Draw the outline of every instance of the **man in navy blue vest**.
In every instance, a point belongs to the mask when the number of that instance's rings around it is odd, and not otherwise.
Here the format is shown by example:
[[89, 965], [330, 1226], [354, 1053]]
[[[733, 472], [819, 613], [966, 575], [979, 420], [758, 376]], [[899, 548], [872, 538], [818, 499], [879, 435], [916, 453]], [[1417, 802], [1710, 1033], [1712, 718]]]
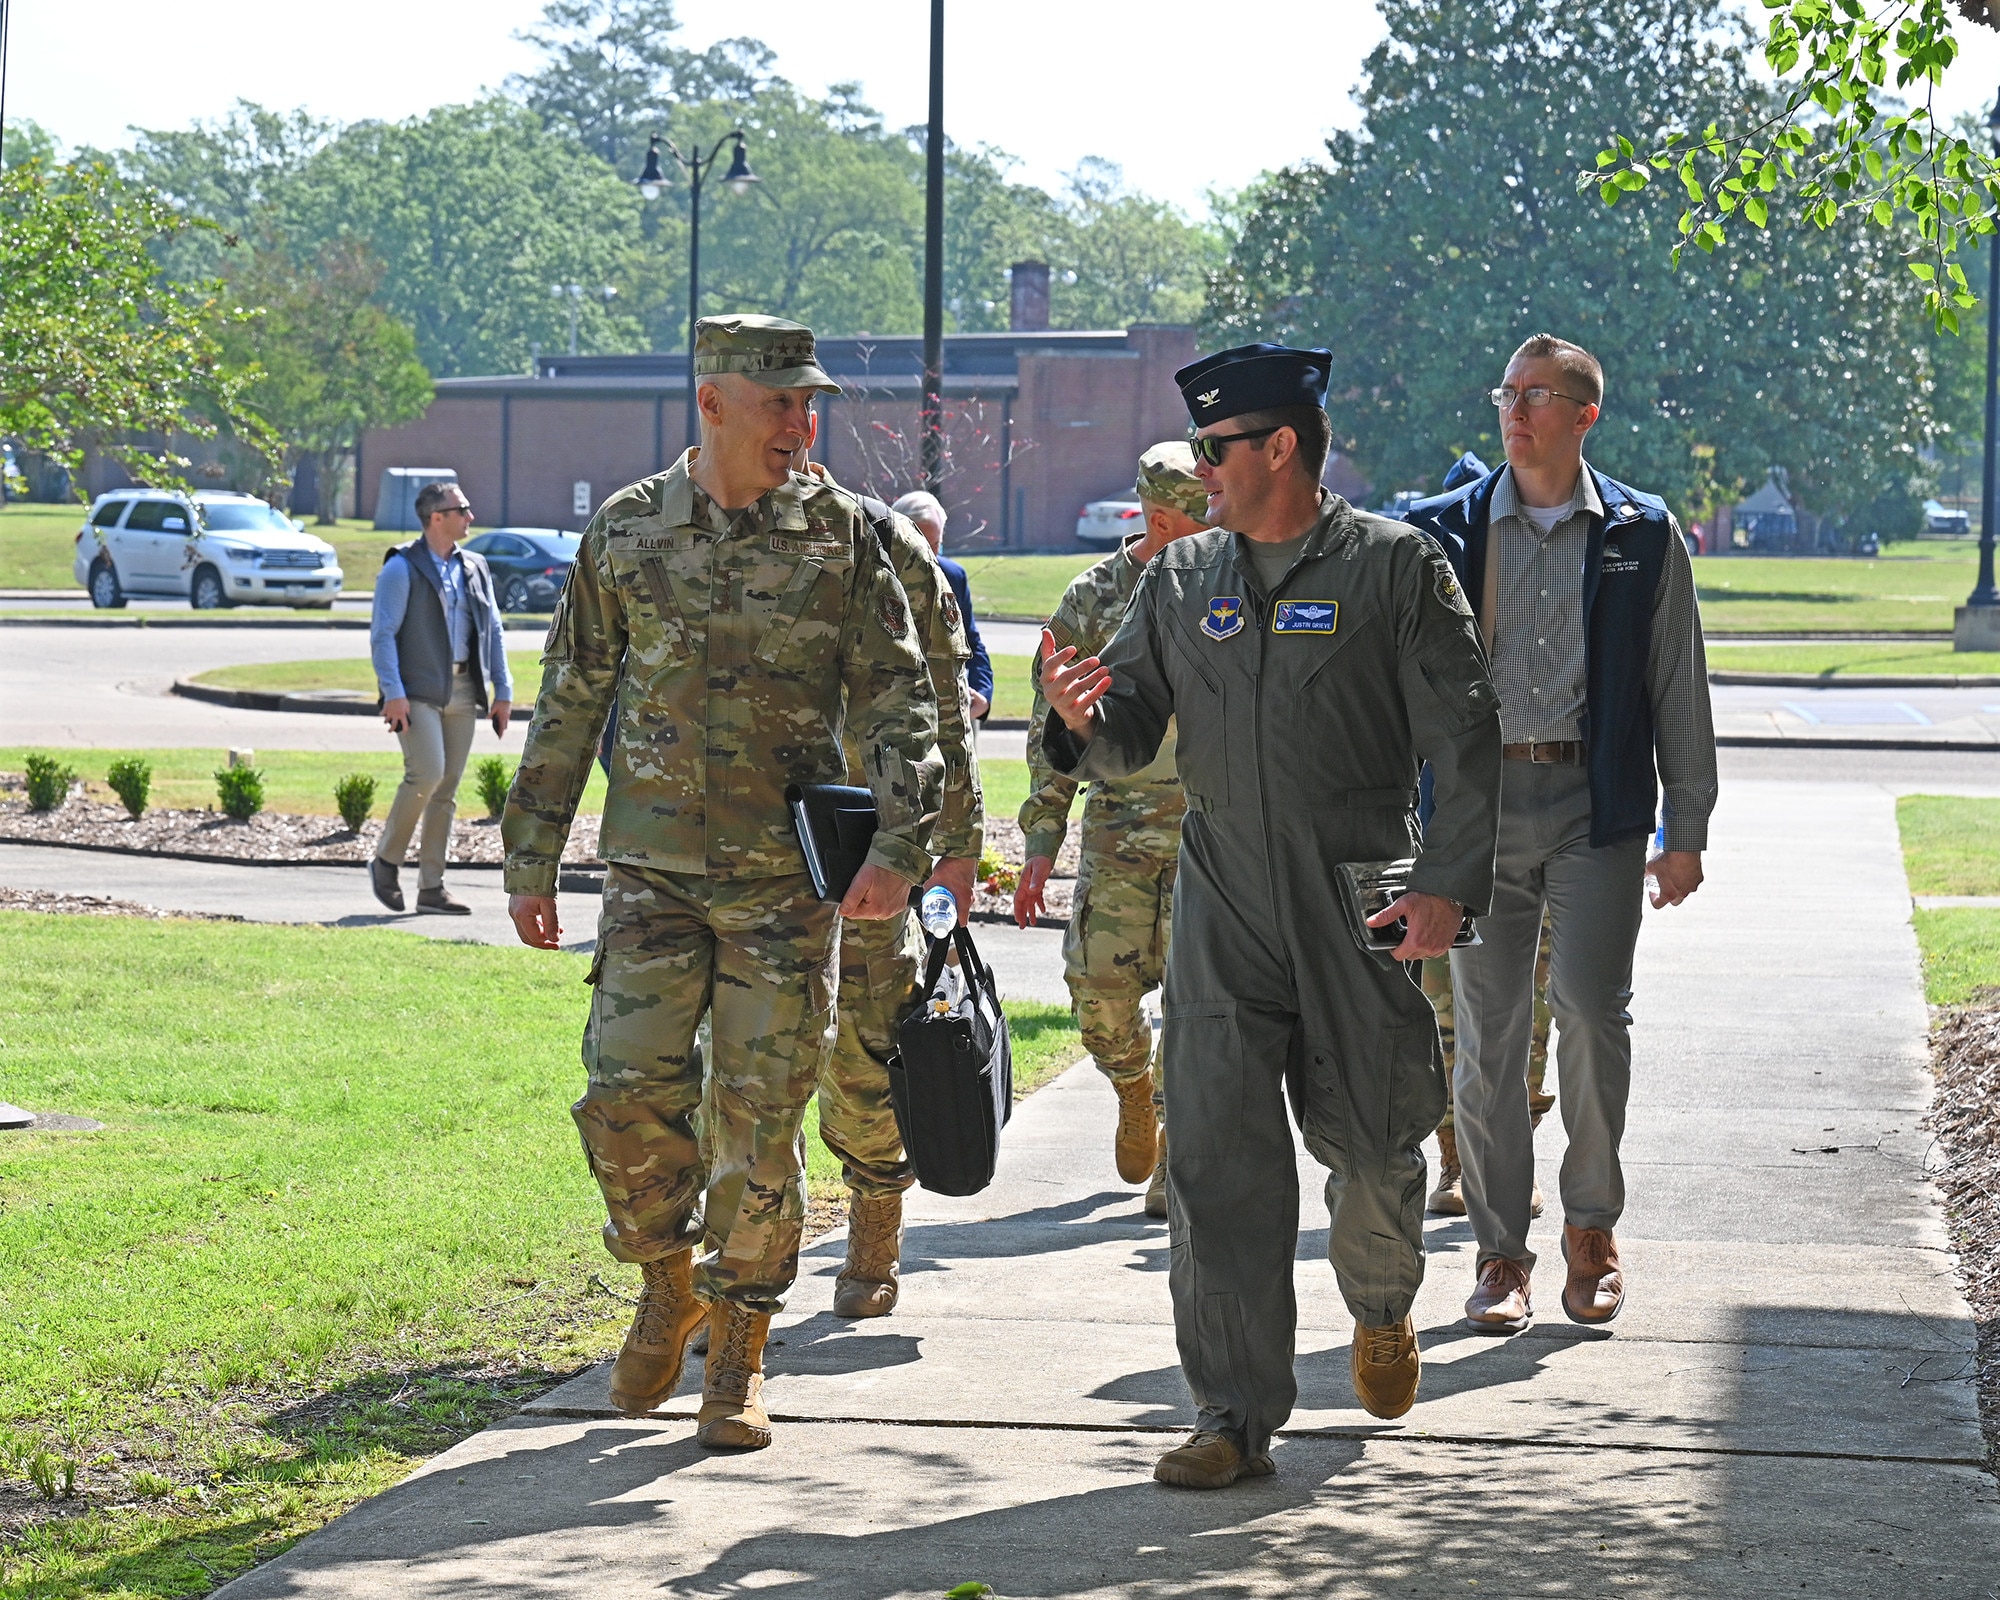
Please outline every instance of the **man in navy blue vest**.
[[[1450, 953], [1458, 1035], [1453, 1087], [1466, 1210], [1478, 1243], [1477, 1281], [1465, 1315], [1477, 1332], [1520, 1333], [1531, 1321], [1529, 1225], [1535, 1177], [1527, 1076], [1537, 942], [1545, 905], [1551, 918], [1551, 1004], [1559, 1037], [1560, 1108], [1569, 1140], [1560, 1175], [1566, 1276], [1562, 1309], [1576, 1323], [1607, 1324], [1621, 1309], [1625, 1287], [1614, 1232], [1625, 1200], [1619, 1153], [1630, 1081], [1631, 970], [1647, 880], [1655, 908], [1679, 904], [1702, 883], [1701, 855], [1717, 787], [1713, 729], [1691, 564], [1678, 524], [1661, 499], [1630, 489], [1585, 464], [1581, 450], [1603, 400], [1602, 366], [1581, 346], [1541, 333], [1520, 346], [1494, 392], [1508, 465], [1410, 509], [1408, 516], [1443, 547], [1479, 617], [1501, 702], [1504, 754], [1499, 850], [1492, 912], [1480, 921], [1482, 944]], [[1647, 859], [1657, 814], [1663, 819], [1663, 847]]]

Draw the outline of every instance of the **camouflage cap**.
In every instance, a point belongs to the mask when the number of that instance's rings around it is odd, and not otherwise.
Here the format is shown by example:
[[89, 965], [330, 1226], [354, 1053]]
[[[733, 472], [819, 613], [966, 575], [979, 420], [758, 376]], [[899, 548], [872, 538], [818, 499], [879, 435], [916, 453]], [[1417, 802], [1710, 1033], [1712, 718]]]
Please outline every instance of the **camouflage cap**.
[[1207, 522], [1208, 493], [1195, 474], [1195, 461], [1190, 447], [1183, 439], [1158, 443], [1144, 452], [1140, 458], [1135, 493], [1140, 500], [1179, 511], [1203, 523]]
[[743, 314], [699, 319], [695, 329], [694, 373], [698, 377], [735, 371], [766, 387], [786, 389], [812, 389], [839, 394], [839, 386], [817, 365], [814, 335], [805, 325], [769, 316]]

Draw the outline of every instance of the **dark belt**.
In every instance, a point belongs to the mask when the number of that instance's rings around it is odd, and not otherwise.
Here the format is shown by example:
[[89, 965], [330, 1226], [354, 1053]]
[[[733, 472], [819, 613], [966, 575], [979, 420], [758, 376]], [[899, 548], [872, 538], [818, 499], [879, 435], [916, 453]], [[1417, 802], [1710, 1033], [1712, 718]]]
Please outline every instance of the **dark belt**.
[[1578, 740], [1509, 743], [1502, 746], [1505, 759], [1527, 761], [1538, 764], [1581, 765], [1585, 757], [1585, 746]]

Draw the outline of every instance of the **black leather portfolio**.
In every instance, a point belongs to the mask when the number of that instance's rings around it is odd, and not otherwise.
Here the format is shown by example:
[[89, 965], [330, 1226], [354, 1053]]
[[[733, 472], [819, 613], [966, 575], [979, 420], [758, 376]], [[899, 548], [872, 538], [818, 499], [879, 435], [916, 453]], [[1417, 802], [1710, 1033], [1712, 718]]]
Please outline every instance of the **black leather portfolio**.
[[843, 899], [868, 852], [878, 822], [873, 797], [867, 788], [842, 785], [790, 785], [785, 796], [818, 898], [837, 903]]
[[[1377, 928], [1368, 927], [1366, 919], [1379, 913], [1407, 890], [1414, 858], [1389, 861], [1338, 864], [1335, 870], [1341, 900], [1356, 943], [1365, 951], [1386, 954], [1401, 944], [1408, 930], [1403, 918]], [[1464, 914], [1452, 946], [1465, 947], [1479, 943], [1472, 915]]]

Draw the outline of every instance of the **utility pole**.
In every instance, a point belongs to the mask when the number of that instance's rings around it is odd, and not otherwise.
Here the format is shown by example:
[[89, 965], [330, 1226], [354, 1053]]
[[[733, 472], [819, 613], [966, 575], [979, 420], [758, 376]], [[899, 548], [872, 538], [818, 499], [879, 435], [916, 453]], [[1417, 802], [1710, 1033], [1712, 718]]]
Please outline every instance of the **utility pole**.
[[[1954, 624], [1954, 651], [1988, 651], [2000, 649], [2000, 592], [1996, 592], [1995, 575], [1996, 522], [2000, 522], [2000, 484], [1996, 484], [1996, 446], [2000, 446], [2000, 234], [1989, 239], [1989, 283], [1981, 529], [1977, 582], [1965, 605], [1956, 608]], [[1993, 136], [1996, 153], [2000, 153], [2000, 100], [1986, 119]]]
[[926, 181], [922, 435], [922, 462], [925, 487], [934, 495], [940, 491], [943, 464], [942, 339], [942, 285], [944, 197], [943, 54], [944, 0], [931, 0], [929, 86], [929, 113], [926, 156]]

